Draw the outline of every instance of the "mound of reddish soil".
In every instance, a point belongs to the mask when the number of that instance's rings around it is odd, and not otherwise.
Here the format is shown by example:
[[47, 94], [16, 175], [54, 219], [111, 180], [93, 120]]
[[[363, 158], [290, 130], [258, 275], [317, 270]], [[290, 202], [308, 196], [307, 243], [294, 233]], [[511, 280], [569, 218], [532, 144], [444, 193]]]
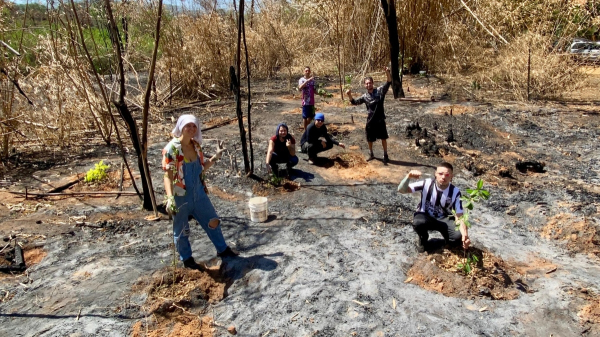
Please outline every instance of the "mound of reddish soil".
[[367, 163], [362, 154], [358, 153], [350, 152], [343, 153], [339, 153], [332, 156], [330, 158], [334, 162], [333, 166], [338, 169], [345, 169], [363, 167], [367, 166]]
[[39, 248], [32, 248], [34, 249], [25, 250], [24, 252], [24, 256], [25, 262], [27, 267], [30, 267], [39, 263], [45, 258], [47, 254], [43, 249]]
[[214, 278], [206, 272], [177, 268], [174, 275], [172, 268], [166, 268], [154, 274], [150, 280], [143, 280], [138, 283], [136, 288], [141, 289], [149, 295], [144, 306], [147, 312], [151, 313], [153, 318], [137, 322], [132, 329], [131, 336], [142, 337], [149, 336], [212, 336], [214, 331], [212, 318], [207, 316], [202, 317], [209, 304], [217, 302], [223, 299], [225, 295], [225, 282], [218, 277]]
[[283, 179], [278, 185], [274, 185], [270, 182], [260, 182], [253, 185], [252, 190], [254, 195], [259, 196], [266, 196], [286, 192], [293, 192], [299, 190], [301, 185], [297, 182], [292, 181], [287, 179]]
[[134, 324], [131, 334], [131, 337], [161, 337], [165, 336], [172, 337], [204, 337], [213, 336], [215, 329], [213, 326], [213, 322], [211, 317], [207, 316], [202, 317], [189, 315], [182, 315], [170, 322], [163, 321], [162, 323], [158, 323], [149, 321], [147, 325], [144, 321], [140, 321]]
[[[519, 297], [519, 290], [528, 291], [528, 286], [521, 281], [522, 275], [517, 271], [517, 267], [512, 265], [488, 252], [471, 247], [465, 255], [461, 248], [439, 250], [429, 255], [423, 254], [419, 255], [408, 273], [407, 282], [417, 285], [425, 289], [435, 291], [451, 297], [467, 298], [486, 297], [496, 300], [511, 300]], [[465, 263], [467, 254], [477, 256], [478, 260], [472, 267], [471, 273], [467, 275], [457, 265]]]
[[596, 294], [589, 292], [586, 290], [581, 293], [584, 295], [584, 299], [587, 303], [579, 312], [578, 314], [580, 321], [585, 327], [585, 328], [582, 334], [586, 332], [590, 335], [600, 335], [600, 297]]
[[562, 213], [552, 217], [548, 222], [541, 230], [541, 235], [548, 239], [557, 240], [565, 242], [567, 247], [571, 252], [578, 253], [590, 253], [600, 257], [600, 229], [592, 222], [585, 218], [577, 217], [571, 214]]

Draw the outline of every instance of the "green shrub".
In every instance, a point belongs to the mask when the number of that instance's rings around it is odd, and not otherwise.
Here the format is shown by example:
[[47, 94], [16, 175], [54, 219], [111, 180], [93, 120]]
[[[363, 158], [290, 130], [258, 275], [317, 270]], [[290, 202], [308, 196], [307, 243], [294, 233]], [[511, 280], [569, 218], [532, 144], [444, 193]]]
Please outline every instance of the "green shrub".
[[110, 167], [109, 166], [104, 164], [102, 160], [100, 162], [95, 164], [95, 168], [89, 170], [86, 174], [84, 181], [89, 183], [94, 182], [99, 182], [106, 178], [107, 176], [106, 170]]

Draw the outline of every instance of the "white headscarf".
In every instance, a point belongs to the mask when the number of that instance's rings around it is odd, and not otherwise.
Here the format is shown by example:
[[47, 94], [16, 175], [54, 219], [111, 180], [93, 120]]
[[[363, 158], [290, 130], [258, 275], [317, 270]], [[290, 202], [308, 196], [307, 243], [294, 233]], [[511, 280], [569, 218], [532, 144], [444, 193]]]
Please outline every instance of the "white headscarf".
[[173, 137], [181, 137], [182, 133], [182, 130], [184, 126], [190, 123], [194, 123], [197, 127], [197, 131], [193, 138], [195, 140], [200, 144], [202, 143], [202, 137], [200, 123], [194, 115], [188, 115], [181, 115], [179, 118], [175, 127], [172, 131]]

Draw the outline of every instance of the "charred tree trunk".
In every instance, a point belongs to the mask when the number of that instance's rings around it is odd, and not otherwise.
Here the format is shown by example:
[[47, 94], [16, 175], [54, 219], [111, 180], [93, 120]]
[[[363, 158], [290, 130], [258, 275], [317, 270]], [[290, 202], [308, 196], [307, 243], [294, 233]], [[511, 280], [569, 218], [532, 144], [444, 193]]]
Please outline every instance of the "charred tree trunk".
[[[248, 52], [246, 40], [245, 23], [246, 22], [242, 22], [242, 30], [244, 47], [245, 55], [245, 59], [247, 82], [247, 98], [248, 120], [248, 139], [250, 150], [250, 174], [254, 173], [254, 159], [252, 139], [251, 113], [251, 106], [252, 108], [251, 99], [251, 93], [250, 70]], [[253, 0], [252, 5], [255, 1]]]
[[390, 46], [391, 73], [392, 77], [392, 87], [394, 98], [404, 98], [405, 96], [402, 87], [402, 83], [399, 72], [398, 60], [399, 52], [399, 42], [395, 0], [381, 0], [381, 4], [385, 15], [388, 28], [388, 34]]
[[156, 87], [155, 84], [155, 80], [154, 76], [158, 49], [160, 37], [160, 33], [162, 14], [162, 0], [158, 0], [158, 10], [155, 35], [155, 42], [148, 77], [148, 81], [144, 97], [144, 101], [142, 117], [143, 118], [142, 125], [142, 130], [141, 145], [143, 170], [147, 183], [147, 188], [149, 192], [150, 200], [144, 199], [144, 208], [147, 210], [153, 210], [156, 217], [158, 215], [154, 192], [147, 159], [148, 143], [147, 139], [148, 129], [148, 122], [151, 90]]
[[[253, 28], [253, 18], [254, 14], [255, 0], [251, 0], [250, 17], [250, 28]], [[244, 34], [245, 36], [245, 31]]]
[[243, 115], [241, 107], [241, 93], [240, 89], [241, 77], [241, 53], [242, 33], [244, 21], [243, 19], [244, 11], [244, 0], [240, 0], [238, 13], [238, 33], [237, 42], [236, 63], [235, 67], [230, 67], [231, 88], [234, 93], [236, 104], [236, 114], [238, 118], [238, 122], [242, 147], [242, 151], [244, 163], [245, 173], [250, 175], [251, 171], [248, 155], [246, 136], [243, 120]]
[[[143, 191], [144, 208], [148, 210], [152, 210], [152, 199], [153, 191], [144, 173], [144, 158], [137, 125], [124, 99], [126, 91], [125, 86], [125, 77], [124, 70], [121, 47], [121, 39], [112, 11], [110, 4], [110, 0], [105, 0], [105, 5], [109, 22], [109, 28], [111, 40], [116, 55], [119, 74], [119, 94], [118, 101], [112, 101], [117, 109], [121, 117], [127, 126], [132, 143], [138, 159], [138, 168], [140, 173]], [[123, 159], [126, 165], [134, 187], [139, 194], [134, 178], [125, 156], [122, 143], [118, 131], [116, 122], [111, 113], [112, 123], [117, 131], [117, 135], [121, 149]]]

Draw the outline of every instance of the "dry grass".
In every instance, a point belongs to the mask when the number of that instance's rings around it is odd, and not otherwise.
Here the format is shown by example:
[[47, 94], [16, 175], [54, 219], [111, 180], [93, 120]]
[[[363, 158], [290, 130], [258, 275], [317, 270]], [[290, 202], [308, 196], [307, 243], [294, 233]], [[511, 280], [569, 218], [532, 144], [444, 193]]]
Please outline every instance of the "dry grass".
[[[527, 99], [527, 71], [531, 52], [530, 97], [540, 99], [559, 97], [564, 91], [576, 89], [585, 79], [579, 63], [563, 54], [573, 37], [600, 23], [598, 13], [591, 2], [554, 0], [544, 1], [508, 1], [417, 0], [397, 3], [400, 46], [405, 68], [416, 70], [425, 69], [449, 78], [454, 86], [476, 98], [498, 98], [522, 100]], [[113, 141], [114, 133], [109, 117], [115, 111], [110, 102], [115, 98], [116, 76], [96, 76], [84, 51], [85, 45], [94, 63], [104, 60], [98, 53], [104, 42], [89, 36], [82, 41], [71, 4], [59, 2], [47, 15], [47, 32], [37, 37], [37, 48], [24, 52], [33, 54], [37, 63], [36, 67], [26, 66], [22, 58], [3, 59], [1, 64], [21, 85], [34, 102], [33, 106], [18, 94], [5, 76], [0, 77], [3, 102], [0, 131], [5, 139], [3, 148], [22, 148], [30, 144], [65, 146], [84, 140]], [[352, 74], [356, 85], [366, 75], [389, 62], [387, 27], [378, 0], [312, 0], [297, 2], [263, 0], [254, 2], [256, 8], [247, 8], [247, 40], [251, 77], [262, 80], [283, 73], [292, 88], [304, 65], [310, 65], [317, 76], [334, 75], [342, 82], [345, 75]], [[235, 9], [214, 7], [214, 1], [200, 1], [195, 10], [184, 8], [164, 16], [160, 50], [152, 96], [151, 118], [157, 118], [159, 109], [174, 99], [212, 99], [229, 90], [228, 68], [234, 63], [237, 33]], [[140, 107], [152, 38], [149, 34], [156, 21], [156, 5], [151, 1], [113, 3], [115, 17], [127, 19], [129, 29], [124, 51], [125, 69], [129, 76], [126, 101], [131, 108]], [[102, 21], [103, 8], [75, 5], [84, 33], [94, 24]], [[16, 22], [2, 15], [0, 19], [0, 39], [14, 28]], [[1, 2], [0, 9], [15, 5]], [[112, 61], [110, 73], [117, 73]], [[23, 34], [38, 34], [26, 29]]]

